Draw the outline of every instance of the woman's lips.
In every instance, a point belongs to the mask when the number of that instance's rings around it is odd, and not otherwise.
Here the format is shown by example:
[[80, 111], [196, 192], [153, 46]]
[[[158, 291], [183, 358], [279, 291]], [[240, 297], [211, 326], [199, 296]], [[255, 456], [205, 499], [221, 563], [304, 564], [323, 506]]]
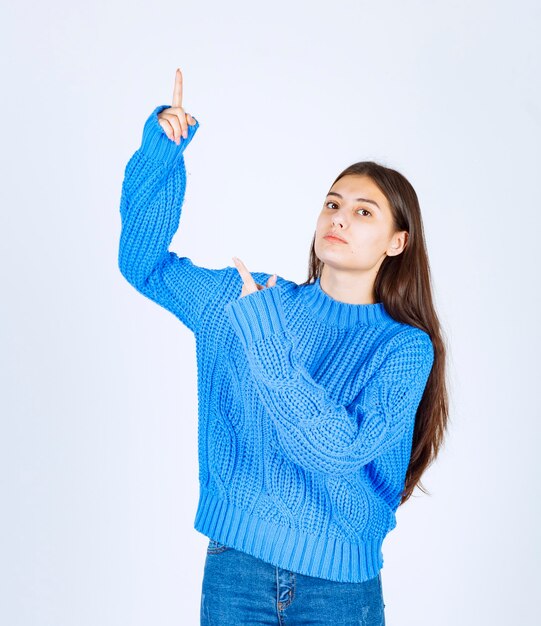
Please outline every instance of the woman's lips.
[[336, 237], [330, 236], [332, 235], [328, 235], [323, 238], [331, 242], [340, 243], [346, 243], [346, 242]]

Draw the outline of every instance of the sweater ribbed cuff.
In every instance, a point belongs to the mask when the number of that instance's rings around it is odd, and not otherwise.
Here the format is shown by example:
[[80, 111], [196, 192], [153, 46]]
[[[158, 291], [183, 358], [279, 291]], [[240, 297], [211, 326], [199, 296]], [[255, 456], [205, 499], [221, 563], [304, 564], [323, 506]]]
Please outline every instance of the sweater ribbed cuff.
[[235, 332], [246, 347], [260, 339], [286, 330], [286, 321], [282, 306], [280, 285], [275, 285], [239, 298], [227, 304], [225, 308]]
[[162, 111], [171, 105], [159, 105], [154, 110], [145, 122], [140, 150], [147, 156], [164, 164], [171, 165], [180, 157], [193, 137], [199, 126], [197, 119], [194, 126], [188, 125], [188, 135], [185, 140], [181, 135], [179, 145], [169, 138], [159, 123], [157, 115]]

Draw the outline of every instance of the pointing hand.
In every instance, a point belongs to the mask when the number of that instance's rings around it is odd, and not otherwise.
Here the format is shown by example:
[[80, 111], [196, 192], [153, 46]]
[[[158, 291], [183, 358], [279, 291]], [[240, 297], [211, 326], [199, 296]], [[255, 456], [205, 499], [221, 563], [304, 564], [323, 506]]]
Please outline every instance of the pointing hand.
[[[242, 261], [236, 257], [232, 257], [241, 277], [244, 280], [240, 298], [241, 297], [248, 295], [264, 288], [264, 286], [257, 284]], [[271, 287], [276, 285], [277, 275], [274, 274], [267, 280], [266, 287]]]
[[179, 145], [181, 135], [186, 139], [188, 135], [188, 123], [191, 127], [196, 124], [196, 120], [188, 113], [186, 113], [182, 106], [183, 86], [183, 80], [180, 68], [177, 68], [175, 82], [172, 106], [160, 112], [157, 117], [160, 125], [168, 137]]

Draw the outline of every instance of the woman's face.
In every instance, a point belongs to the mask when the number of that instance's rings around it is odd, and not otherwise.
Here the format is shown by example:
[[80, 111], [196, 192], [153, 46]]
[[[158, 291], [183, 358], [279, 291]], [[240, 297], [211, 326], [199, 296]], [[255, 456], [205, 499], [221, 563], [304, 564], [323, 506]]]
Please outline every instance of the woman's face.
[[[395, 255], [401, 253], [408, 234], [404, 231], [395, 231], [390, 207], [386, 198], [371, 178], [365, 175], [347, 175], [338, 180], [330, 189], [318, 218], [316, 227], [315, 250], [317, 257], [324, 263], [337, 269], [367, 271], [377, 272], [386, 255]], [[329, 232], [333, 232], [344, 241], [325, 238]]]

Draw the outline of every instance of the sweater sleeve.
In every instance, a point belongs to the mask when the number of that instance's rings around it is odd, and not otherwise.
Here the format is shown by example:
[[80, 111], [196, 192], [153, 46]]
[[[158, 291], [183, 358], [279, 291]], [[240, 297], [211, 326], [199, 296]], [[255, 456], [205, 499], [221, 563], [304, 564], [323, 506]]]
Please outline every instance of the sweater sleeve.
[[380, 367], [364, 386], [354, 402], [346, 407], [331, 399], [324, 388], [313, 379], [297, 357], [294, 338], [288, 331], [282, 306], [280, 285], [277, 284], [228, 303], [225, 308], [231, 323], [243, 346], [258, 393], [275, 425], [280, 443], [286, 455], [304, 469], [330, 475], [339, 475], [357, 470], [397, 444], [406, 433], [412, 432], [417, 409], [422, 397], [433, 363], [433, 347], [429, 335], [420, 329], [400, 334], [393, 338]]
[[131, 285], [144, 295], [171, 312], [192, 331], [196, 332], [202, 313], [211, 299], [217, 294], [223, 270], [209, 269], [195, 265], [189, 257], [180, 257], [168, 248], [178, 227], [186, 189], [186, 173], [183, 153], [199, 127], [199, 122], [192, 126], [188, 125], [188, 138], [181, 137], [179, 146], [168, 137], [158, 122], [157, 114], [170, 105], [159, 105], [145, 122], [141, 145], [128, 162], [125, 169], [120, 204], [121, 230], [118, 254], [118, 265], [121, 273]]

